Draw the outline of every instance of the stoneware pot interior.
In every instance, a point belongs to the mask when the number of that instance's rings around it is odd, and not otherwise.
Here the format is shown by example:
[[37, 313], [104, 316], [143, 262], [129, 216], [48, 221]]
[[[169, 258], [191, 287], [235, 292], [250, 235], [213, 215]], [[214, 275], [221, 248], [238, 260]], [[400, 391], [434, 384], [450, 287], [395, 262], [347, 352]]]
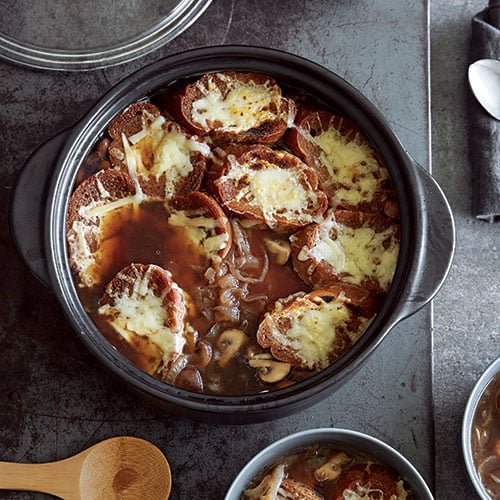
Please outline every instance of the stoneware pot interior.
[[[454, 244], [453, 222], [446, 199], [431, 177], [408, 156], [384, 118], [365, 97], [341, 78], [322, 67], [296, 56], [274, 50], [252, 47], [223, 46], [198, 49], [165, 58], [132, 74], [108, 92], [70, 132], [59, 154], [49, 189], [43, 230], [50, 284], [77, 334], [104, 366], [137, 393], [170, 411], [205, 420], [218, 420], [222, 414], [230, 422], [258, 421], [288, 415], [316, 402], [350, 378], [396, 323], [421, 307], [432, 298], [443, 282], [451, 262]], [[356, 122], [376, 147], [387, 165], [399, 200], [401, 215], [401, 241], [399, 261], [390, 291], [382, 309], [361, 339], [344, 355], [327, 369], [291, 387], [262, 394], [243, 396], [214, 396], [195, 393], [166, 384], [138, 369], [113, 348], [98, 330], [81, 305], [71, 274], [67, 258], [65, 224], [68, 203], [79, 168], [100, 136], [104, 133], [110, 120], [130, 104], [181, 79], [190, 78], [208, 72], [226, 69], [267, 73], [283, 84], [301, 89], [315, 97], [329, 108], [347, 116]]]

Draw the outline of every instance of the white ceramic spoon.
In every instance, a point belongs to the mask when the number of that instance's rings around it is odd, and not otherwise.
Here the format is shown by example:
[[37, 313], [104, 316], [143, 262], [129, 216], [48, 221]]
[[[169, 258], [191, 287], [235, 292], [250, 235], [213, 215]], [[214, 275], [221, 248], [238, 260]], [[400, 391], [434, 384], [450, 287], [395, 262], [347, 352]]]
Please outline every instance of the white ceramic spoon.
[[498, 120], [500, 120], [500, 61], [493, 59], [482, 59], [475, 62], [469, 66], [468, 75], [470, 85], [475, 97], [488, 113]]

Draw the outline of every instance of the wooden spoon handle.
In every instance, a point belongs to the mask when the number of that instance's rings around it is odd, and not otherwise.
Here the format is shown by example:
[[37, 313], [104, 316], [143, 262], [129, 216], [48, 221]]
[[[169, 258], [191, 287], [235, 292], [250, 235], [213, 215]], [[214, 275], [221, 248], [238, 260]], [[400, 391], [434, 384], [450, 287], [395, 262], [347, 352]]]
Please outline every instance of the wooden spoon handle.
[[18, 463], [0, 462], [0, 489], [34, 491], [48, 493], [69, 500], [75, 500], [79, 499], [78, 488], [78, 480], [74, 478], [74, 473], [67, 462], [64, 460], [59, 462], [36, 464], [24, 464]]

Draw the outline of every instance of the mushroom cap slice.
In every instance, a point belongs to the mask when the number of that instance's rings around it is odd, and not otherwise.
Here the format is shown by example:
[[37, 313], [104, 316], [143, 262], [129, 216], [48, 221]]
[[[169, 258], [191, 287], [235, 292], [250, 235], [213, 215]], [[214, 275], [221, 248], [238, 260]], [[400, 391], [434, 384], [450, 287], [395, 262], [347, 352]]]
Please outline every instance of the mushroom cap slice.
[[242, 330], [238, 329], [229, 329], [220, 333], [220, 334], [217, 340], [217, 346], [221, 353], [220, 357], [218, 361], [219, 366], [224, 367], [235, 357], [242, 347], [248, 340], [246, 333]]
[[269, 356], [269, 358], [257, 355], [249, 360], [249, 366], [253, 368], [258, 368], [259, 376], [263, 382], [270, 383], [274, 383], [279, 382], [286, 378], [290, 372], [291, 368], [290, 363], [281, 362], [274, 360]]
[[339, 451], [333, 455], [330, 459], [321, 466], [314, 471], [314, 475], [315, 479], [319, 482], [331, 481], [337, 479], [345, 466], [351, 463], [353, 459], [350, 455], [343, 451]]

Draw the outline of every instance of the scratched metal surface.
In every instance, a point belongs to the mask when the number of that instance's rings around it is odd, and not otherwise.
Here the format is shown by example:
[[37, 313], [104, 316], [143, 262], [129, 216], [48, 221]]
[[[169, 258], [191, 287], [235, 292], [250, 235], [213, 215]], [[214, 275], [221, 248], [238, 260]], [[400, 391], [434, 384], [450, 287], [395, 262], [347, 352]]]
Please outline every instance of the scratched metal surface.
[[[76, 121], [106, 89], [133, 70], [164, 55], [204, 45], [226, 43], [245, 43], [274, 47], [302, 55], [331, 68], [364, 92], [387, 117], [414, 159], [429, 167], [427, 6], [424, 0], [396, 3], [391, 0], [323, 0], [267, 2], [263, 0], [239, 2], [216, 0], [196, 24], [165, 48], [128, 65], [84, 74], [63, 74], [29, 70], [0, 61], [0, 113], [2, 162], [0, 166], [0, 273], [3, 282], [0, 291], [0, 459], [33, 462], [61, 459], [109, 436], [128, 433], [151, 440], [165, 452], [173, 468], [173, 499], [220, 498], [241, 466], [260, 449], [278, 438], [299, 430], [327, 426], [344, 427], [367, 432], [395, 446], [414, 463], [428, 481], [433, 484], [433, 430], [431, 376], [431, 313], [428, 307], [393, 330], [363, 368], [348, 384], [319, 404], [299, 414], [273, 422], [243, 426], [210, 426], [169, 417], [131, 397], [122, 387], [114, 386], [72, 333], [53, 296], [30, 276], [16, 255], [8, 233], [7, 208], [9, 195], [15, 176], [28, 156], [40, 143]], [[1, 493], [0, 498], [40, 498], [44, 495]]]

